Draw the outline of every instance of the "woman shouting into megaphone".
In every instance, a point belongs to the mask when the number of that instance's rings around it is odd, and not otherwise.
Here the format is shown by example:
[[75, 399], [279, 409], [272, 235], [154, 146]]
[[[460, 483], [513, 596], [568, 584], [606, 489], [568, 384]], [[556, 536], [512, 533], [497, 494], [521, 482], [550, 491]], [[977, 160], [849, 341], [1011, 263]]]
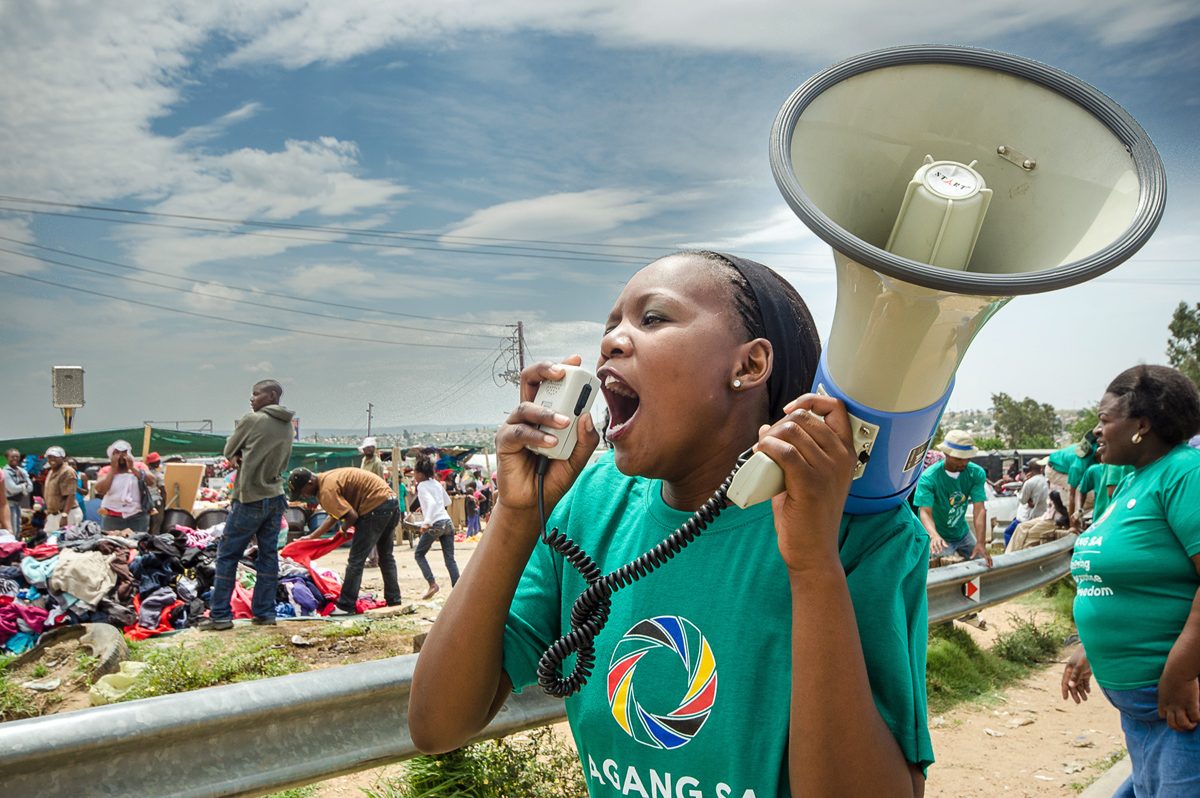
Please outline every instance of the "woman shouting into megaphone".
[[[670, 255], [643, 268], [626, 285], [608, 319], [597, 370], [611, 419], [605, 433], [614, 451], [586, 467], [600, 436], [588, 414], [579, 418], [578, 443], [569, 459], [548, 461], [543, 496], [550, 520], [608, 575], [654, 547], [712, 499], [747, 448], [757, 448], [782, 465], [787, 492], [750, 508], [725, 507], [685, 549], [612, 596], [603, 622], [595, 624], [590, 680], [565, 705], [591, 795], [694, 796], [913, 796], [924, 792], [924, 769], [933, 759], [926, 723], [925, 676], [927, 536], [907, 505], [871, 517], [842, 514], [855, 465], [848, 415], [839, 401], [809, 393], [821, 349], [811, 316], [795, 289], [763, 265], [707, 251]], [[413, 678], [409, 714], [412, 739], [429, 753], [457, 748], [486, 726], [511, 692], [537, 682], [539, 657], [572, 629], [571, 608], [589, 583], [555, 550], [539, 542], [538, 457], [526, 447], [550, 444], [539, 425], [565, 429], [568, 419], [532, 402], [540, 383], [565, 375], [559, 364], [539, 363], [522, 372], [521, 403], [496, 434], [500, 498], [482, 540], [424, 644]]]

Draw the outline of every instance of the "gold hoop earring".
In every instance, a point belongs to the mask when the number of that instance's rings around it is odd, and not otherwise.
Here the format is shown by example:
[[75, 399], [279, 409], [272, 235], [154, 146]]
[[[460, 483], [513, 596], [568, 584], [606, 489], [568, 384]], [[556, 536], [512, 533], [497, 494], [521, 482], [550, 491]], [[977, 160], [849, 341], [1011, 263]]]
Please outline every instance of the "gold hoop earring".
[[742, 383], [740, 379], [735, 379], [732, 384], [732, 385], [734, 389], [738, 389], [741, 387]]
[[1135, 433], [1132, 437], [1132, 443], [1137, 444], [1141, 443], [1142, 437], [1139, 433]]

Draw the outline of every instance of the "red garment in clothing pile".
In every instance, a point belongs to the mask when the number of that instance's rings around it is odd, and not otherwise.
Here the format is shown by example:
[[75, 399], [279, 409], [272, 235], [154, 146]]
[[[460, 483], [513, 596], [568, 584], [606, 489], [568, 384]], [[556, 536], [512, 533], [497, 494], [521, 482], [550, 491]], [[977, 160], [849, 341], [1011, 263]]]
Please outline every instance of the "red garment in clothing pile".
[[280, 555], [288, 558], [307, 569], [317, 587], [327, 599], [335, 600], [340, 593], [340, 585], [321, 576], [311, 564], [312, 560], [318, 559], [337, 548], [352, 537], [351, 533], [340, 531], [329, 538], [310, 540], [298, 540], [288, 544], [280, 551]]
[[0, 544], [0, 561], [7, 560], [15, 555], [21, 555], [25, 548], [25, 544], [21, 542], [6, 542]]
[[[124, 634], [129, 640], [140, 641], [164, 632], [175, 631], [170, 621], [171, 613], [175, 608], [184, 604], [180, 599], [162, 610], [158, 627], [149, 630], [137, 624], [124, 627]], [[135, 596], [133, 600], [135, 613], [140, 612], [140, 597]]]
[[59, 554], [59, 547], [53, 544], [43, 544], [27, 550], [26, 555], [38, 560], [46, 560]]
[[[287, 545], [280, 551], [280, 555], [288, 558], [307, 569], [316, 585], [329, 602], [318, 614], [328, 616], [334, 609], [336, 600], [340, 594], [340, 585], [321, 576], [312, 565], [312, 560], [318, 559], [337, 548], [353, 536], [348, 532], [340, 531], [330, 538], [313, 540], [297, 540]], [[367, 610], [387, 606], [385, 601], [360, 598], [356, 600], [356, 612], [361, 614]]]
[[252, 606], [252, 592], [243, 587], [239, 582], [235, 581], [233, 592], [231, 596], [231, 606], [234, 619], [248, 619], [253, 617]]
[[13, 603], [12, 596], [0, 597], [0, 645], [6, 642], [14, 635], [20, 632], [20, 621], [24, 621], [35, 635], [41, 635], [48, 614], [46, 610], [37, 607]]

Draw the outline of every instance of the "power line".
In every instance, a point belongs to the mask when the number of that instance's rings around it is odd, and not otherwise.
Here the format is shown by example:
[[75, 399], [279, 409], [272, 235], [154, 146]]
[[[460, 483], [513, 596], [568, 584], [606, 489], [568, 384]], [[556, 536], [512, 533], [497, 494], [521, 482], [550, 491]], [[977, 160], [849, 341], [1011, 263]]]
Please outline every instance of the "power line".
[[[116, 219], [40, 210], [18, 209], [0, 206], [0, 210], [21, 213], [118, 224], [252, 237], [288, 240], [311, 243], [377, 247], [388, 249], [404, 249], [445, 253], [449, 250], [443, 246], [421, 246], [405, 243], [387, 243], [379, 241], [361, 240], [348, 241], [337, 239], [314, 238], [253, 231], [219, 229], [127, 219]], [[450, 250], [457, 254], [504, 256], [543, 260], [570, 261], [624, 265], [640, 265], [647, 259], [632, 256], [618, 255], [591, 257], [577, 257], [566, 255], [534, 253], [553, 253], [553, 250], [531, 250], [526, 252], [492, 251], [465, 248]], [[469, 271], [464, 268], [457, 271]]]
[[[71, 264], [0, 247], [0, 251], [26, 258], [115, 279], [123, 280], [164, 290], [169, 290], [206, 298], [248, 305], [283, 312], [330, 319], [352, 323], [364, 324], [424, 332], [431, 332], [424, 328], [369, 320], [351, 319], [334, 315], [281, 307], [240, 299], [196, 292], [189, 289], [163, 285], [122, 275], [116, 275], [99, 270]], [[499, 336], [452, 331], [435, 331], [439, 335], [454, 335], [493, 339]], [[13, 240], [1, 236], [1, 240]], [[177, 277], [173, 279], [189, 279]]]
[[[261, 328], [279, 332], [284, 332], [365, 343], [373, 343], [412, 347], [485, 351], [494, 351], [488, 347], [459, 346], [390, 341], [316, 332], [221, 317], [174, 308], [171, 313], [191, 316], [205, 319]], [[161, 306], [124, 297], [111, 295], [87, 289], [62, 284], [0, 269], [2, 274], [58, 288], [129, 303], [159, 310], [163, 310]]]
[[[462, 241], [465, 245], [488, 248], [483, 251], [472, 249], [451, 249], [457, 254], [487, 255], [630, 265], [642, 264], [658, 257], [657, 253], [674, 253], [678, 248], [652, 245], [630, 245], [415, 232], [411, 231], [365, 230], [342, 227], [181, 214], [62, 202], [0, 195], [0, 201], [120, 214], [210, 222], [216, 224], [318, 232], [363, 238], [383, 238], [425, 242]], [[277, 238], [315, 243], [370, 246], [440, 252], [449, 251], [446, 247], [427, 247], [359, 240], [319, 239], [262, 233], [134, 221], [0, 206], [0, 210], [120, 224], [130, 224], [202, 232]], [[809, 253], [739, 250], [747, 254], [781, 257], [827, 257], [828, 253]], [[582, 247], [632, 250], [639, 254], [627, 255], [552, 249], [546, 247]], [[1200, 259], [1180, 258], [1139, 258], [1135, 263], [1198, 263]], [[826, 273], [825, 268], [788, 267], [792, 271]], [[1162, 281], [1161, 284], [1194, 284], [1190, 282]], [[1122, 282], [1143, 282], [1132, 280]]]
[[[649, 245], [629, 245], [481, 236], [471, 236], [455, 234], [424, 233], [412, 231], [364, 230], [350, 228], [292, 223], [233, 219], [118, 208], [110, 206], [86, 205], [0, 195], [0, 200], [4, 201], [116, 213], [213, 222], [238, 225], [332, 232], [343, 234], [422, 240], [453, 240], [467, 242], [505, 242], [505, 245], [479, 244], [500, 247], [509, 244], [534, 244], [544, 246], [562, 246], [633, 250], [641, 252], [674, 252], [678, 248]], [[799, 254], [810, 257], [825, 257], [825, 253], [791, 253], [760, 251], [746, 251], [752, 254], [789, 256]], [[593, 253], [570, 253], [575, 254], [597, 254]], [[539, 249], [535, 251], [553, 251]]]
[[7, 237], [0, 236], [0, 240], [6, 240], [17, 244], [129, 270], [192, 282], [280, 298], [332, 307], [337, 307], [400, 317], [467, 325], [493, 327], [508, 327], [504, 324], [470, 321], [428, 316], [384, 310], [323, 300], [318, 300], [287, 294], [205, 280], [183, 277], [164, 272], [131, 266], [117, 262], [97, 258]]
[[488, 366], [492, 359], [491, 352], [485, 358], [473, 367], [461, 378], [447, 389], [427, 400], [415, 409], [408, 411], [411, 416], [418, 417], [423, 413], [451, 396], [474, 377], [479, 374], [484, 367]]

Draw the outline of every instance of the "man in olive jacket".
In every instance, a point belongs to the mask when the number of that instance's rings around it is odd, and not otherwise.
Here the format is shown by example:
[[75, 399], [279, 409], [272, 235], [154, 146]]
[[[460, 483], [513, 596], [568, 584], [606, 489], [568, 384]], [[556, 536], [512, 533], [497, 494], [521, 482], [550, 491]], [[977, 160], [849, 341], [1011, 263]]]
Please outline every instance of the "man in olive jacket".
[[255, 567], [257, 574], [252, 603], [253, 624], [275, 625], [275, 598], [278, 579], [278, 539], [286, 501], [282, 474], [290, 458], [293, 439], [292, 412], [279, 404], [283, 389], [277, 381], [264, 380], [252, 388], [251, 412], [241, 419], [226, 444], [223, 455], [238, 469], [231, 493], [232, 505], [226, 521], [224, 535], [220, 538], [208, 619], [199, 624], [202, 631], [216, 631], [233, 628], [231, 600], [238, 563], [251, 541], [258, 541]]

